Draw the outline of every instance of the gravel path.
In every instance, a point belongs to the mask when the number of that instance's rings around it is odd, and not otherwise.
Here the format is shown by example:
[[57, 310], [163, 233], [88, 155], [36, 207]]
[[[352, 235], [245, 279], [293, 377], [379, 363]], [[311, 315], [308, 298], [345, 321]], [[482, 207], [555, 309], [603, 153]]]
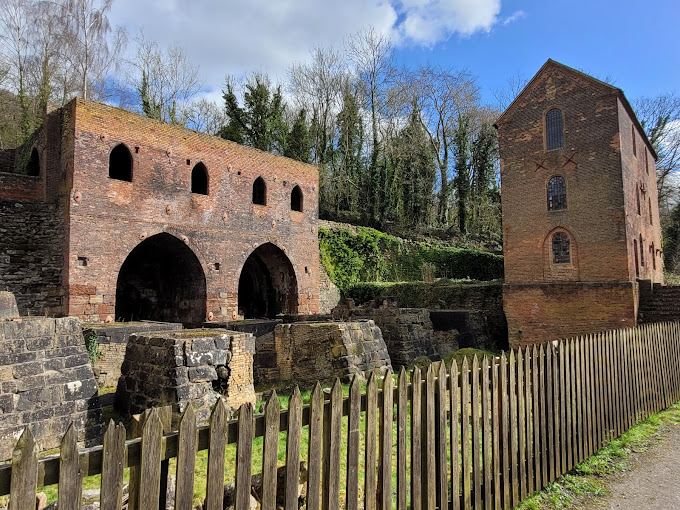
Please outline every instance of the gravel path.
[[632, 469], [613, 479], [608, 485], [611, 492], [609, 496], [601, 499], [585, 508], [598, 509], [639, 510], [653, 509], [666, 510], [680, 510], [680, 426], [671, 426], [661, 433], [662, 441], [652, 446], [645, 452], [628, 458]]

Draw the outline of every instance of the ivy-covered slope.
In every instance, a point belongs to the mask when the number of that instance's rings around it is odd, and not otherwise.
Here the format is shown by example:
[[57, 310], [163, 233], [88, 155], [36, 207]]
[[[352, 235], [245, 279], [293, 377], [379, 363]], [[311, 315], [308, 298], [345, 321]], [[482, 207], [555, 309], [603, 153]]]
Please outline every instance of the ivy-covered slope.
[[438, 278], [478, 280], [483, 281], [498, 279], [503, 277], [503, 257], [485, 251], [432, 245], [426, 242], [409, 241], [366, 227], [357, 227], [355, 232], [345, 228], [319, 228], [319, 241], [321, 261], [329, 276], [343, 290], [359, 282], [389, 282], [422, 281], [424, 271], [434, 271], [434, 277]]

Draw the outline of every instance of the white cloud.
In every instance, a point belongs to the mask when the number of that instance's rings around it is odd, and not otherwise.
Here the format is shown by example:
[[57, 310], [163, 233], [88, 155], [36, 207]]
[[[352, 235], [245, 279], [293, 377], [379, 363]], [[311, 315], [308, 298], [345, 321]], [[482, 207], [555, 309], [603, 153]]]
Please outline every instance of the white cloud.
[[146, 38], [157, 41], [162, 48], [176, 43], [183, 47], [191, 61], [200, 65], [200, 74], [208, 90], [220, 90], [226, 74], [240, 75], [253, 70], [263, 70], [275, 77], [283, 78], [289, 66], [294, 62], [306, 59], [314, 46], [342, 46], [347, 36], [372, 25], [377, 32], [390, 35], [397, 44], [431, 46], [456, 34], [469, 35], [478, 31], [488, 31], [498, 20], [501, 0], [194, 0], [115, 0], [110, 15], [111, 24], [124, 26], [133, 37], [143, 27]]
[[526, 16], [526, 13], [522, 10], [518, 10], [511, 15], [506, 18], [501, 23], [505, 26]]

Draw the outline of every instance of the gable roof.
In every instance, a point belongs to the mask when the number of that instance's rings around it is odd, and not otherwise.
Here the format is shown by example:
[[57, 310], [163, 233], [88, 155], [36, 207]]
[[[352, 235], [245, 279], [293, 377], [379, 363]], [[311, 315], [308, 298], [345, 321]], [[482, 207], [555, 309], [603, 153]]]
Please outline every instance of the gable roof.
[[519, 100], [525, 93], [549, 67], [555, 67], [567, 73], [586, 80], [600, 87], [606, 88], [620, 100], [633, 122], [651, 153], [655, 161], [658, 159], [657, 154], [650, 142], [632, 107], [624, 94], [623, 90], [587, 74], [558, 62], [552, 59], [548, 59], [496, 121], [495, 126], [497, 127], [514, 107]]

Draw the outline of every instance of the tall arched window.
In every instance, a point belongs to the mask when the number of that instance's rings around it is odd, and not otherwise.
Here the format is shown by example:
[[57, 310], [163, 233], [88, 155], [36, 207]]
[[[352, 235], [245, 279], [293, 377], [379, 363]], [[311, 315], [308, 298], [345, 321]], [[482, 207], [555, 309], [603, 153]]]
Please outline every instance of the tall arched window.
[[131, 153], [125, 145], [121, 143], [118, 145], [111, 151], [109, 159], [109, 177], [113, 179], [132, 182], [132, 169], [133, 165]]
[[36, 148], [33, 148], [31, 154], [31, 155], [26, 168], [26, 172], [28, 176], [36, 176], [36, 177], [40, 175], [40, 159], [38, 151]]
[[571, 262], [570, 245], [570, 240], [567, 234], [563, 232], [556, 232], [552, 238], [552, 261], [556, 264], [567, 264]]
[[656, 258], [655, 247], [654, 243], [652, 243], [650, 248], [652, 261], [653, 266], [653, 270], [656, 270]]
[[557, 149], [563, 147], [563, 119], [561, 111], [557, 108], [553, 108], [547, 112], [545, 119], [546, 139], [546, 149], [549, 150]]
[[641, 209], [640, 192], [639, 188], [636, 184], [636, 190], [637, 210], [637, 214], [640, 215], [641, 215]]
[[567, 208], [566, 186], [565, 179], [561, 176], [556, 176], [551, 178], [548, 184], [547, 191], [547, 205], [549, 211], [565, 209]]
[[643, 239], [641, 233], [639, 236], [639, 240], [640, 260], [640, 265], [644, 267], [645, 264], [644, 259], [644, 244]]
[[636, 277], [639, 277], [639, 269], [638, 248], [638, 243], [636, 239], [634, 239], [634, 255], [635, 265]]
[[631, 128], [632, 145], [633, 155], [636, 156], [636, 138], [635, 127], [634, 124]]
[[649, 206], [648, 204], [649, 210], [649, 222], [651, 226], [653, 223], [652, 207], [651, 198], [649, 198]]
[[253, 183], [252, 200], [253, 204], [262, 205], [266, 205], [266, 185], [262, 177], [258, 177]]
[[199, 162], [194, 167], [192, 170], [191, 179], [191, 192], [197, 194], [208, 195], [208, 185], [209, 181], [207, 169], [203, 163]]
[[293, 189], [291, 193], [291, 210], [296, 211], [302, 212], [303, 208], [303, 194], [300, 187], [296, 185]]

